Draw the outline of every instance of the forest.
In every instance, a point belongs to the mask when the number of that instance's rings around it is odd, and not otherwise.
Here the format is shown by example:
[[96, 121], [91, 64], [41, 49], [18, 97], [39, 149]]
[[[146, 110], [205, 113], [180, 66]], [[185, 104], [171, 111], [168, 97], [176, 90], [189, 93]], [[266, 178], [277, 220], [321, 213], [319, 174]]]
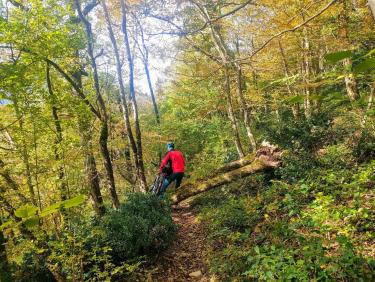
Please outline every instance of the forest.
[[[0, 0], [0, 282], [21, 281], [296, 281], [375, 281], [375, 0]], [[176, 169], [175, 155], [182, 152], [183, 168]], [[163, 163], [171, 162], [172, 174], [166, 174]], [[182, 185], [172, 179], [176, 174], [182, 177]]]

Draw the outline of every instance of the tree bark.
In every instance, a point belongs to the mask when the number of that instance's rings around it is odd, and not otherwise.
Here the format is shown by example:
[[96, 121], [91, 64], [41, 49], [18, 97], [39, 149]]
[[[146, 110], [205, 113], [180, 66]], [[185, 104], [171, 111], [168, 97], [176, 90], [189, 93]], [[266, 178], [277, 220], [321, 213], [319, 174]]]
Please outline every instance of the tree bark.
[[5, 181], [8, 187], [14, 191], [22, 203], [28, 203], [29, 201], [21, 192], [17, 183], [10, 174], [7, 168], [6, 167], [4, 162], [0, 159], [0, 175]]
[[225, 90], [227, 102], [227, 106], [228, 116], [232, 126], [234, 142], [239, 156], [241, 158], [245, 157], [244, 156], [244, 154], [241, 142], [237, 123], [236, 118], [234, 114], [233, 105], [231, 94], [230, 82], [229, 71], [226, 65], [224, 66], [225, 86]]
[[124, 83], [123, 79], [123, 75], [120, 57], [120, 54], [115, 36], [113, 31], [112, 24], [108, 10], [107, 5], [105, 0], [103, 0], [102, 5], [109, 35], [112, 45], [115, 57], [116, 64], [117, 76], [119, 87], [120, 92], [121, 110], [125, 124], [125, 127], [130, 146], [134, 157], [134, 161], [137, 173], [138, 179], [142, 179], [140, 174], [142, 170], [140, 169], [137, 144], [136, 144], [130, 122], [130, 118]]
[[375, 21], [375, 0], [368, 0], [368, 4], [372, 13], [374, 19]]
[[68, 192], [68, 188], [67, 184], [65, 180], [65, 174], [64, 167], [61, 162], [62, 162], [62, 155], [60, 154], [61, 148], [61, 144], [63, 140], [62, 129], [61, 123], [58, 114], [57, 103], [57, 99], [55, 94], [53, 90], [50, 73], [50, 66], [47, 62], [46, 72], [46, 76], [47, 86], [51, 101], [52, 111], [52, 115], [55, 127], [56, 132], [54, 150], [55, 159], [58, 164], [58, 177], [60, 189], [61, 196], [61, 200], [63, 201], [69, 198]]
[[[294, 96], [295, 94], [289, 81], [291, 75], [285, 53], [280, 40], [278, 41], [281, 57], [282, 57], [284, 72], [284, 74], [287, 79], [287, 80], [286, 84], [288, 93], [290, 96]], [[293, 115], [295, 119], [299, 119], [300, 114], [300, 110], [299, 103], [297, 103], [293, 105], [292, 108]]]
[[[344, 79], [348, 97], [352, 101], [358, 100], [360, 97], [358, 92], [356, 79], [352, 71], [351, 72], [352, 62], [351, 58], [347, 58], [343, 60], [343, 65], [345, 69], [345, 75]], [[346, 44], [346, 45], [350, 46], [351, 44], [349, 37], [349, 20], [350, 22], [349, 13], [348, 0], [344, 0], [343, 3], [342, 24], [343, 34], [343, 38]]]
[[[92, 130], [90, 124], [89, 118], [84, 115], [79, 116], [78, 123], [78, 128], [80, 133], [81, 143], [83, 149], [83, 153], [85, 158], [84, 166], [85, 168], [86, 182], [89, 188], [89, 191], [95, 213], [99, 216], [104, 215], [105, 211], [104, 203], [101, 192], [99, 175], [97, 170], [95, 158], [93, 153], [92, 144]], [[74, 83], [79, 91], [82, 91], [82, 74], [80, 70], [79, 70], [73, 74]]]
[[134, 65], [132, 56], [131, 52], [127, 28], [127, 10], [126, 5], [124, 0], [119, 1], [121, 5], [122, 19], [122, 29], [126, 51], [129, 69], [129, 87], [134, 118], [136, 139], [137, 149], [138, 165], [140, 186], [140, 190], [144, 192], [147, 191], [147, 185], [144, 166], [143, 157], [142, 140], [140, 126], [138, 111], [137, 103], [136, 99], [134, 83]]
[[250, 105], [249, 105], [244, 97], [243, 93], [242, 84], [243, 84], [242, 77], [242, 69], [240, 64], [237, 64], [236, 68], [237, 76], [237, 93], [240, 99], [241, 105], [242, 110], [244, 119], [244, 123], [249, 141], [251, 145], [251, 151], [254, 152], [256, 151], [257, 147], [255, 138], [251, 128], [251, 120]]
[[[237, 95], [240, 101], [241, 111], [242, 109], [243, 120], [249, 141], [251, 145], [251, 151], [255, 152], [256, 148], [256, 143], [251, 127], [250, 107], [243, 95], [242, 78], [243, 78], [242, 73], [241, 65], [239, 62], [235, 62], [235, 57], [234, 53], [230, 51], [220, 31], [220, 26], [216, 23], [211, 23], [212, 19], [206, 7], [202, 8], [203, 14], [207, 21], [211, 22], [210, 23], [211, 36], [222, 59], [223, 64], [226, 69], [229, 81], [229, 86], [230, 84], [230, 74], [229, 70], [232, 69], [236, 72], [237, 91]], [[239, 136], [238, 125], [234, 126], [233, 121], [232, 120], [232, 126], [235, 131], [235, 135]], [[238, 148], [240, 159], [244, 156], [243, 150], [241, 147], [240, 150]], [[237, 39], [236, 45], [237, 49], [237, 53], [239, 54], [239, 43]], [[229, 87], [229, 96], [227, 91], [227, 97], [232, 96], [231, 95], [230, 86]], [[237, 143], [241, 140], [236, 141], [236, 147], [239, 148]], [[228, 100], [231, 105], [233, 103]], [[234, 117], [235, 124], [237, 122]]]
[[94, 55], [94, 45], [93, 47], [94, 39], [91, 24], [82, 13], [80, 5], [78, 0], [75, 0], [76, 7], [79, 17], [85, 26], [86, 34], [88, 40], [87, 45], [87, 49], [90, 59], [91, 66], [93, 71], [94, 86], [97, 98], [101, 112], [101, 125], [99, 141], [100, 149], [103, 158], [109, 186], [109, 190], [113, 207], [117, 209], [119, 206], [119, 201], [117, 193], [115, 184], [113, 168], [108, 147], [108, 139], [109, 135], [108, 122], [108, 116], [104, 100], [100, 90], [99, 79], [95, 56]]
[[310, 80], [310, 44], [308, 36], [308, 31], [306, 27], [304, 27], [303, 30], [303, 69], [302, 67], [303, 73], [303, 78], [305, 86], [305, 90], [304, 109], [305, 117], [309, 119], [311, 116], [312, 112], [311, 107], [310, 92], [310, 88], [309, 84]]
[[172, 196], [172, 202], [175, 204], [180, 202], [186, 199], [201, 193], [208, 191], [212, 189], [234, 181], [240, 178], [248, 176], [257, 172], [263, 171], [267, 169], [271, 169], [279, 166], [281, 162], [267, 160], [262, 158], [255, 158], [251, 163], [237, 169], [227, 172], [215, 177], [200, 183], [190, 184], [184, 185], [177, 189], [177, 190]]
[[102, 216], [105, 212], [105, 208], [100, 188], [100, 184], [99, 175], [96, 167], [96, 163], [92, 147], [92, 132], [89, 121], [84, 117], [80, 117], [78, 122], [79, 130], [81, 138], [81, 142], [85, 159], [85, 169], [86, 181], [90, 189], [90, 194], [95, 212], [98, 216]]
[[137, 18], [137, 24], [140, 31], [142, 46], [139, 46], [139, 44], [137, 41], [138, 48], [140, 52], [142, 59], [147, 80], [151, 98], [152, 100], [155, 117], [157, 124], [160, 124], [160, 115], [157, 104], [152, 84], [149, 68], [149, 52], [145, 42], [143, 28], [141, 24]]
[[13, 103], [14, 101], [15, 112], [18, 120], [18, 124], [20, 129], [22, 133], [21, 140], [21, 151], [22, 161], [25, 167], [26, 179], [29, 192], [32, 203], [36, 206], [37, 204], [35, 193], [34, 186], [32, 182], [32, 175], [31, 170], [29, 153], [26, 142], [24, 132], [25, 134], [24, 127], [23, 118], [18, 105], [18, 101], [14, 100]]
[[362, 118], [361, 123], [362, 128], [364, 128], [366, 124], [368, 116], [367, 112], [370, 111], [374, 102], [375, 90], [375, 80], [372, 85], [370, 87], [370, 94], [368, 100], [367, 106]]

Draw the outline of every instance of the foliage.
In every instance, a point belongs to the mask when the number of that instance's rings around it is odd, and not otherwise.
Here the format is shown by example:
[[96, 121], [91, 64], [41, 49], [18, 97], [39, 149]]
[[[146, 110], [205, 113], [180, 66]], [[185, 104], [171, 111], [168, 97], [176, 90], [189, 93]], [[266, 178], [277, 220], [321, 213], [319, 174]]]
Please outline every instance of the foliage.
[[110, 247], [114, 259], [126, 259], [144, 255], [154, 255], [160, 253], [168, 247], [173, 237], [175, 230], [174, 224], [170, 215], [170, 211], [167, 204], [154, 195], [137, 193], [130, 195], [126, 202], [122, 204], [118, 211], [113, 211], [104, 217], [100, 225], [104, 230], [104, 238]]
[[[284, 281], [339, 280], [343, 279], [368, 281], [373, 278], [375, 262], [371, 255], [371, 247], [364, 247], [373, 240], [372, 229], [374, 217], [374, 205], [365, 199], [373, 197], [374, 162], [354, 168], [339, 158], [352, 153], [347, 149], [337, 146], [331, 146], [318, 160], [331, 169], [322, 169], [318, 166], [310, 169], [311, 175], [300, 178], [291, 185], [284, 181], [274, 181], [271, 185], [263, 184], [262, 188], [258, 189], [255, 197], [247, 196], [246, 186], [242, 188], [243, 193], [239, 195], [236, 187], [240, 183], [234, 183], [220, 191], [211, 192], [196, 199], [193, 204], [199, 213], [202, 221], [208, 226], [209, 238], [208, 254], [210, 271], [225, 281], [234, 279], [241, 280], [254, 279], [262, 281], [280, 280]], [[223, 193], [228, 194], [230, 199], [220, 197]], [[236, 214], [235, 210], [243, 210]]]
[[[173, 140], [186, 157], [186, 177], [193, 181], [204, 177], [223, 164], [238, 159], [241, 149], [245, 155], [254, 150], [251, 134], [258, 148], [263, 140], [278, 146], [283, 152], [283, 165], [275, 171], [246, 178], [196, 198], [191, 204], [207, 226], [208, 242], [207, 254], [210, 271], [224, 280], [310, 280], [371, 280], [374, 272], [374, 218], [375, 124], [374, 120], [375, 66], [375, 20], [365, 0], [334, 1], [325, 9], [328, 1], [286, 0], [232, 1], [126, 1], [129, 38], [131, 53], [128, 61], [123, 58], [125, 47], [118, 1], [23, 0], [0, 1], [0, 229], [1, 235], [0, 264], [12, 270], [13, 279], [26, 281], [45, 280], [90, 281], [119, 281], [134, 278], [140, 265], [168, 247], [175, 231], [167, 204], [150, 195], [130, 194], [140, 187], [140, 165], [143, 161], [149, 181], [154, 177], [152, 163], [158, 163], [166, 141]], [[121, 101], [118, 76], [125, 76], [130, 63], [135, 65], [136, 99], [127, 99], [132, 85], [124, 85], [126, 102]], [[121, 72], [116, 68], [102, 8], [107, 1], [109, 14], [120, 55]], [[160, 123], [156, 121], [143, 72], [145, 65], [138, 58], [147, 59], [160, 113]], [[104, 139], [103, 120], [108, 121], [109, 136], [107, 154]], [[118, 210], [109, 209], [115, 191], [121, 204]], [[79, 19], [74, 2], [79, 3], [89, 24]], [[137, 137], [135, 149], [129, 133], [134, 127]], [[139, 105], [140, 130], [136, 129], [138, 109]], [[87, 39], [86, 32], [91, 29], [94, 38]], [[110, 180], [113, 191], [104, 188]], [[87, 56], [92, 50], [94, 62]]]

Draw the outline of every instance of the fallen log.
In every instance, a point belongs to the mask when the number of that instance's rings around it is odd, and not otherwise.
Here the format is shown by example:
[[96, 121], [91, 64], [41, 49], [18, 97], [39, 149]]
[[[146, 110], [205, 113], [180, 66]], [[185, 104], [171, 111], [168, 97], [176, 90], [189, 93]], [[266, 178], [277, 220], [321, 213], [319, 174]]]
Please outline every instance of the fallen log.
[[238, 160], [228, 163], [217, 169], [212, 173], [209, 174], [212, 175], [216, 175], [220, 173], [223, 173], [234, 170], [235, 169], [240, 168], [253, 162], [255, 157], [255, 153], [246, 156]]
[[[196, 183], [188, 183], [182, 186], [175, 191], [171, 198], [174, 204], [181, 202], [181, 201], [201, 193], [234, 181], [237, 179], [248, 176], [254, 173], [278, 167], [281, 165], [280, 159], [281, 153], [277, 150], [275, 148], [263, 147], [254, 155], [252, 155], [252, 160], [248, 163], [250, 156], [243, 166], [223, 173], [219, 175], [206, 180], [197, 181]], [[237, 167], [237, 163], [236, 165], [231, 167]]]

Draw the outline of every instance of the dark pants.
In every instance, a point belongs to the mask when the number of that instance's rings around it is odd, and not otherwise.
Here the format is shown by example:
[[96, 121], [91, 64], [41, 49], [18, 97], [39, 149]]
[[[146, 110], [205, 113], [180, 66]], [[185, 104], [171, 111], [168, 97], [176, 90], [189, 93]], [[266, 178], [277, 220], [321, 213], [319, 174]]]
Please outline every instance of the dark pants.
[[160, 192], [162, 194], [164, 194], [166, 190], [169, 185], [170, 184], [175, 181], [175, 188], [178, 188], [181, 184], [181, 182], [184, 176], [184, 174], [183, 172], [179, 172], [177, 173], [173, 173], [165, 178], [164, 181], [162, 188]]

